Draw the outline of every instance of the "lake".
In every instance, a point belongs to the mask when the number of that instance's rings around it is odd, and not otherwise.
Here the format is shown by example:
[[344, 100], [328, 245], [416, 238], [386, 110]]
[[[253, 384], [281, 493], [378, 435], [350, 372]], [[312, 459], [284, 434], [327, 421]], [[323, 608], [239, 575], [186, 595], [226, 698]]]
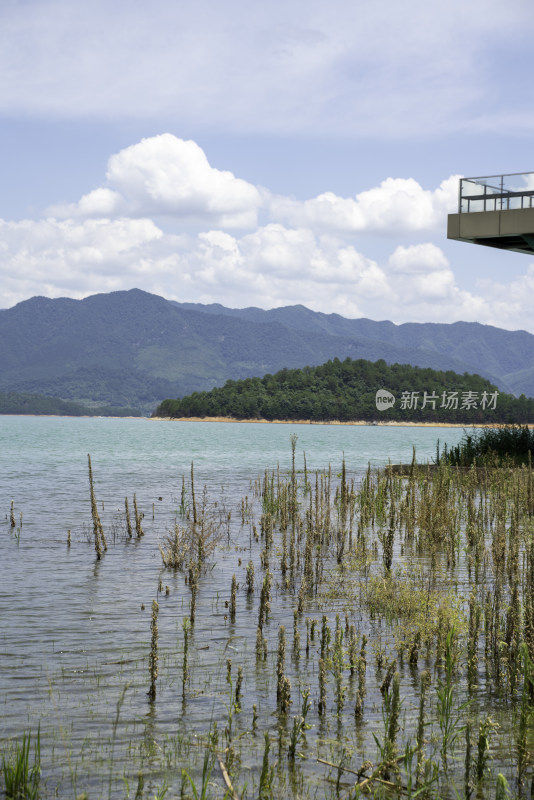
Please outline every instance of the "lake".
[[[42, 796], [145, 797], [176, 797], [183, 784], [182, 766], [200, 781], [203, 752], [198, 737], [207, 736], [216, 721], [220, 737], [228, 721], [231, 687], [235, 688], [238, 665], [244, 669], [242, 712], [233, 715], [234, 735], [244, 743], [237, 749], [239, 786], [257, 784], [265, 726], [277, 731], [272, 698], [275, 685], [277, 633], [280, 623], [292, 637], [293, 601], [275, 579], [267, 661], [261, 668], [253, 664], [259, 585], [253, 599], [244, 593], [245, 567], [250, 559], [260, 574], [261, 545], [253, 535], [261, 513], [253, 483], [269, 468], [287, 476], [292, 462], [290, 435], [297, 434], [296, 465], [300, 481], [305, 460], [308, 474], [331, 467], [335, 479], [345, 458], [348, 479], [358, 485], [368, 467], [411, 461], [414, 446], [420, 463], [435, 458], [437, 440], [452, 446], [460, 440], [463, 429], [428, 427], [356, 426], [156, 421], [141, 419], [0, 417], [0, 740], [5, 754], [9, 743], [29, 731], [41, 734]], [[199, 580], [196, 620], [190, 655], [191, 678], [185, 700], [182, 693], [183, 621], [189, 614], [191, 592], [181, 572], [163, 569], [159, 548], [177, 520], [183, 476], [188, 494], [193, 461], [197, 502], [202, 503], [203, 488], [224, 534], [215, 558]], [[308, 754], [286, 788], [289, 796], [324, 796], [332, 790], [328, 769], [315, 766], [315, 754], [331, 761], [340, 758], [339, 743], [355, 754], [374, 758], [373, 726], [379, 724], [379, 706], [371, 710], [367, 730], [356, 731], [343, 719], [313, 722], [303, 746]], [[152, 600], [159, 598], [159, 668], [157, 702], [147, 701]], [[109, 548], [100, 561], [95, 560], [86, 454], [91, 454], [96, 500]], [[123, 501], [128, 497], [131, 513], [134, 493], [143, 516], [144, 537], [127, 539]], [[310, 678], [312, 702], [316, 703], [316, 666], [305, 675], [297, 662], [290, 669], [294, 690]], [[236, 574], [239, 585], [236, 620], [230, 625], [227, 618], [232, 574]], [[224, 796], [218, 765], [213, 774], [212, 796]], [[258, 707], [257, 733], [249, 739], [253, 703]], [[240, 502], [245, 496], [252, 510], [243, 524]], [[305, 612], [320, 617], [322, 609], [311, 602]], [[231, 682], [226, 683], [227, 658], [233, 659]], [[12, 500], [16, 527], [9, 525]], [[305, 785], [311, 773], [319, 783]], [[293, 696], [296, 714], [301, 698]]]

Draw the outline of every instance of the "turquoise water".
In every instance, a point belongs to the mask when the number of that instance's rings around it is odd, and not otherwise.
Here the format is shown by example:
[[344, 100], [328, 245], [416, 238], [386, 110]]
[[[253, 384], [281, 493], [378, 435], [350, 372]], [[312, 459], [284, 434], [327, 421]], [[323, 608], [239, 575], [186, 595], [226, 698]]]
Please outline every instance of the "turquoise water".
[[[245, 563], [260, 556], [249, 526], [240, 525], [239, 498], [252, 495], [251, 484], [266, 468], [289, 470], [291, 462], [290, 434], [297, 434], [297, 468], [302, 469], [305, 451], [308, 471], [331, 467], [338, 473], [344, 455], [349, 476], [358, 480], [368, 466], [410, 461], [415, 445], [419, 462], [434, 458], [437, 438], [451, 446], [462, 437], [462, 429], [399, 427], [243, 424], [153, 421], [140, 419], [92, 419], [0, 417], [0, 743], [41, 726], [44, 782], [50, 795], [73, 796], [77, 787], [92, 796], [126, 797], [123, 778], [133, 782], [140, 763], [155, 787], [168, 775], [164, 767], [190, 758], [178, 752], [181, 733], [205, 729], [216, 719], [223, 728], [227, 707], [221, 665], [229, 655], [245, 667], [255, 660], [249, 632], [256, 627], [257, 611], [241, 592], [236, 623], [228, 627], [224, 602], [229, 596], [232, 573], [243, 585]], [[188, 614], [190, 593], [182, 575], [163, 570], [158, 546], [175, 521], [183, 474], [188, 482], [193, 460], [198, 498], [205, 484], [221, 518], [231, 514], [224, 545], [200, 586], [192, 662], [195, 667], [191, 696], [185, 706], [181, 698], [182, 620]], [[285, 615], [293, 600], [275, 589], [269, 661], [258, 675], [245, 674], [244, 706], [266, 708], [272, 700], [277, 627], [283, 621], [289, 632], [292, 622]], [[150, 642], [150, 606], [155, 596], [159, 598], [160, 667], [157, 704], [147, 704], [147, 659]], [[93, 548], [86, 454], [91, 453], [96, 496], [110, 549], [98, 563]], [[125, 541], [124, 498], [135, 495], [144, 515], [144, 538]], [[17, 526], [13, 531], [9, 524], [10, 503], [13, 499]], [[118, 722], [113, 725], [122, 691], [125, 695]], [[169, 587], [169, 596], [157, 593], [160, 580]], [[314, 730], [309, 742], [326, 734]], [[71, 530], [71, 547], [67, 546], [67, 530]]]

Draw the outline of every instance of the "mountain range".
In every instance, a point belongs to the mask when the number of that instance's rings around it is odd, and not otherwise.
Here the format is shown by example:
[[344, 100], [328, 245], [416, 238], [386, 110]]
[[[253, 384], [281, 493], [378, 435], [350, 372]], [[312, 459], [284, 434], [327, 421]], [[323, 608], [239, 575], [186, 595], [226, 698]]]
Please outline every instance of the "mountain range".
[[265, 310], [257, 308], [231, 309], [218, 304], [177, 303], [137, 289], [90, 296], [82, 300], [34, 297], [0, 312], [0, 391], [41, 394], [98, 406], [136, 407], [148, 413], [164, 398], [182, 396], [223, 384], [226, 380], [258, 376], [288, 368], [319, 365], [333, 358], [365, 359], [478, 374], [492, 381], [503, 391], [534, 396], [534, 335], [524, 331], [508, 331], [478, 323], [458, 322], [450, 324], [412, 323], [397, 325], [392, 322], [345, 318], [339, 315], [315, 312], [301, 305]]

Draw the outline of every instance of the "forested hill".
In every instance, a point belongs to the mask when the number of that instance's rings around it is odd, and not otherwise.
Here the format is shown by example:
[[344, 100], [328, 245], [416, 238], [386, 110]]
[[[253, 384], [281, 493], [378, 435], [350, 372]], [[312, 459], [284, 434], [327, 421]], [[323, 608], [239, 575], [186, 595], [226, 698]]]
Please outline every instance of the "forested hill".
[[90, 407], [71, 401], [64, 401], [58, 398], [26, 393], [0, 392], [0, 415], [39, 415], [70, 416], [140, 416], [141, 412], [137, 409], [131, 408], [122, 408], [107, 406]]
[[534, 335], [523, 331], [507, 331], [477, 323], [459, 322], [450, 324], [377, 322], [364, 319], [349, 319], [296, 306], [273, 309], [233, 309], [195, 304], [180, 304], [134, 289], [78, 299], [34, 297], [0, 312], [0, 392], [44, 395], [99, 408], [102, 414], [105, 406], [137, 408], [148, 414], [165, 398], [212, 390], [229, 379], [238, 380], [273, 373], [285, 367], [289, 369], [321, 364], [334, 357], [385, 361], [460, 373], [476, 371], [504, 391], [534, 396]]
[[[460, 374], [396, 364], [388, 365], [383, 359], [376, 362], [336, 358], [320, 366], [300, 369], [283, 369], [273, 375], [236, 381], [228, 380], [223, 387], [206, 392], [196, 392], [179, 400], [164, 400], [153, 416], [174, 418], [199, 417], [219, 417], [243, 419], [334, 421], [430, 421], [469, 424], [485, 422], [534, 422], [534, 400], [497, 392], [497, 387], [478, 375]], [[384, 390], [394, 396], [393, 405], [382, 410], [377, 409], [377, 392]]]

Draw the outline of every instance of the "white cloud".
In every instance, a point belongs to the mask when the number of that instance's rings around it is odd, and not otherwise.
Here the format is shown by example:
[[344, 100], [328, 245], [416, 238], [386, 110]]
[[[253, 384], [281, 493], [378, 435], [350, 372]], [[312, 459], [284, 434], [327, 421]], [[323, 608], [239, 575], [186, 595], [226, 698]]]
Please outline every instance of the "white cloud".
[[[443, 217], [456, 192], [456, 177], [446, 179], [435, 191], [425, 190], [414, 179], [386, 179], [379, 186], [345, 199], [328, 193], [302, 203], [286, 198], [274, 197], [228, 172], [212, 168], [200, 146], [167, 134], [145, 139], [109, 158], [106, 184], [84, 195], [78, 203], [59, 209], [67, 217], [13, 222], [0, 220], [0, 280], [3, 290], [1, 305], [5, 307], [33, 295], [81, 297], [98, 292], [137, 287], [177, 300], [221, 303], [231, 306], [257, 305], [265, 308], [300, 303], [324, 312], [401, 321], [432, 321], [476, 320], [505, 327], [532, 329], [530, 301], [534, 288], [534, 265], [522, 276], [505, 284], [487, 281], [471, 292], [461, 286], [443, 249], [433, 241], [413, 242], [415, 235], [439, 225], [439, 243], [443, 243]], [[392, 244], [389, 252], [384, 253], [385, 234], [394, 231], [412, 243]], [[257, 224], [257, 213], [270, 207], [274, 222]], [[365, 239], [364, 253], [355, 237], [364, 232], [381, 234]], [[178, 235], [164, 228], [168, 217], [183, 231]], [[237, 234], [230, 229], [238, 222], [241, 229]], [[187, 224], [194, 217], [197, 227]]]
[[455, 211], [457, 206], [459, 176], [449, 176], [435, 191], [425, 190], [413, 179], [387, 178], [377, 187], [361, 192], [353, 198], [342, 198], [331, 192], [324, 193], [315, 198], [303, 202], [287, 197], [273, 197], [270, 204], [270, 213], [273, 218], [294, 225], [308, 225], [341, 232], [379, 231], [385, 233], [397, 234], [402, 231], [419, 231], [443, 228], [446, 220], [446, 214]]
[[389, 266], [394, 272], [407, 274], [414, 273], [424, 273], [448, 268], [449, 263], [445, 255], [441, 249], [432, 243], [423, 243], [415, 245], [405, 246], [399, 245], [391, 255], [388, 262]]
[[106, 217], [111, 215], [158, 216], [207, 220], [225, 227], [253, 227], [257, 222], [257, 210], [262, 201], [259, 190], [251, 184], [234, 176], [231, 172], [212, 168], [203, 150], [194, 141], [185, 141], [167, 133], [144, 139], [110, 157], [106, 175], [108, 186], [99, 188], [83, 196], [77, 204], [52, 207], [50, 213], [62, 217]]
[[[240, 132], [323, 134], [394, 138], [434, 136], [471, 127], [508, 129], [515, 121], [528, 131], [533, 129], [533, 114], [523, 102], [529, 88], [528, 70], [518, 70], [510, 93], [507, 63], [515, 59], [528, 64], [532, 10], [529, 0], [450, 0], [446, 4], [421, 0], [384, 0], [379, 4], [333, 0], [293, 0], [277, 5], [242, 0], [182, 2], [126, 0], [74, 3], [63, 0], [30, 0], [2, 4], [0, 11], [0, 112], [64, 118], [165, 118], [181, 125]], [[499, 70], [492, 69], [493, 53], [498, 52]]]
[[397, 247], [383, 265], [335, 237], [315, 234], [308, 228], [293, 229], [272, 223], [240, 236], [214, 229], [192, 236], [167, 234], [150, 219], [113, 219], [0, 221], [0, 281], [3, 287], [3, 306], [8, 306], [33, 295], [83, 297], [94, 293], [137, 287], [179, 301], [216, 302], [235, 307], [254, 305], [266, 308], [301, 303], [313, 309], [348, 316], [423, 322], [478, 321], [512, 329], [523, 328], [532, 330], [531, 300], [534, 289], [534, 264], [521, 278], [505, 283], [485, 282], [475, 294], [460, 288], [443, 252], [431, 243]]
[[377, 263], [359, 253], [352, 246], [336, 246], [334, 240], [318, 238], [309, 230], [291, 230], [278, 225], [268, 225], [240, 238], [219, 230], [207, 231], [194, 237], [165, 234], [148, 219], [122, 220], [59, 220], [27, 221], [14, 223], [0, 222], [0, 251], [2, 255], [0, 271], [6, 305], [36, 294], [82, 296], [95, 292], [135, 286], [151, 291], [157, 291], [172, 299], [244, 305], [276, 306], [291, 303], [304, 303], [322, 310], [332, 310], [340, 305], [356, 314], [366, 301], [374, 302], [386, 298], [389, 292], [384, 272]]
[[80, 222], [47, 219], [39, 221], [27, 220], [19, 222], [0, 221], [0, 250], [2, 254], [0, 278], [3, 288], [3, 299], [8, 305], [34, 295], [83, 297], [94, 292], [109, 291], [121, 288], [140, 271], [148, 252], [157, 252], [157, 245], [163, 235], [151, 220], [87, 220]]
[[203, 150], [193, 140], [186, 141], [168, 133], [144, 139], [110, 156], [106, 174], [107, 184], [84, 195], [79, 202], [49, 208], [48, 213], [61, 218], [112, 217], [122, 216], [167, 218], [228, 229], [244, 229], [257, 227], [259, 211], [266, 210], [273, 221], [296, 228], [346, 234], [366, 232], [378, 232], [394, 235], [445, 228], [446, 213], [456, 209], [459, 176], [450, 176], [434, 190], [426, 190], [414, 179], [387, 178], [378, 186], [359, 193], [353, 198], [342, 198], [329, 191], [306, 201], [272, 194], [264, 187], [257, 187], [227, 171], [220, 170], [211, 166]]

